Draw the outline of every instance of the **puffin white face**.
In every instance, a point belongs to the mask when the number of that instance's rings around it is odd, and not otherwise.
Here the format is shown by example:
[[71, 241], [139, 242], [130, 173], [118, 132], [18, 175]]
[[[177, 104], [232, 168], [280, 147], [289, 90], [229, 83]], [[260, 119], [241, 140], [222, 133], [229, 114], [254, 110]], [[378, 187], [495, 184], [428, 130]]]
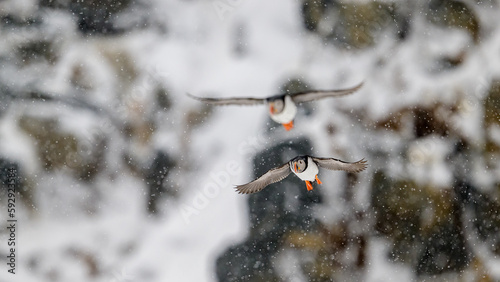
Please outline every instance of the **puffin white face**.
[[300, 159], [295, 161], [294, 161], [292, 165], [295, 172], [296, 173], [302, 173], [307, 167], [306, 161], [304, 159]]
[[269, 102], [270, 112], [272, 114], [277, 114], [281, 113], [284, 109], [285, 103], [284, 105], [284, 100], [280, 99], [277, 99]]

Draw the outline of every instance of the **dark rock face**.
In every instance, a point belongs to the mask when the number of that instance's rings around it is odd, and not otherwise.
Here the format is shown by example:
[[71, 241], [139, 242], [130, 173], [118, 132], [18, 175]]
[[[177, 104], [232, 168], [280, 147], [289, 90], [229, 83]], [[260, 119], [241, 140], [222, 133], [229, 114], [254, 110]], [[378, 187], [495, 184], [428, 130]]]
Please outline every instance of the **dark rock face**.
[[[314, 183], [315, 188], [311, 191], [307, 191], [304, 182], [292, 175], [284, 180], [248, 197], [250, 228], [248, 238], [243, 242], [229, 248], [217, 259], [216, 266], [217, 275], [220, 281], [286, 281], [289, 275], [301, 275], [310, 281], [331, 281], [344, 280], [348, 277], [353, 280], [353, 273], [361, 273], [365, 266], [366, 258], [367, 234], [358, 227], [367, 224], [365, 213], [351, 206], [352, 193], [356, 180], [354, 175], [348, 174], [343, 187], [329, 186], [327, 182], [320, 185]], [[280, 165], [299, 154], [310, 154], [311, 143], [307, 138], [293, 139], [293, 143], [286, 140], [257, 154], [254, 159], [254, 177], [258, 177], [273, 167]], [[325, 203], [322, 191], [327, 189], [335, 190], [344, 189], [342, 198], [349, 207], [335, 223], [325, 224], [313, 209]], [[285, 259], [287, 267], [297, 269], [295, 274], [284, 273], [283, 264]]]
[[498, 232], [500, 225], [500, 204], [494, 193], [471, 182], [471, 167], [473, 163], [470, 156], [474, 155], [473, 149], [463, 139], [455, 143], [455, 148], [446, 159], [453, 172], [453, 181], [449, 187], [436, 187], [432, 185], [423, 185], [411, 180], [403, 174], [396, 177], [390, 177], [382, 170], [375, 172], [372, 183], [371, 204], [376, 218], [375, 229], [392, 241], [392, 246], [388, 255], [395, 261], [402, 262], [412, 267], [417, 275], [424, 276], [432, 276], [447, 273], [460, 273], [472, 267], [482, 267], [481, 262], [477, 262], [477, 246], [481, 245], [492, 254], [498, 254], [500, 239]]
[[372, 46], [376, 43], [378, 35], [393, 22], [402, 22], [399, 32], [400, 37], [405, 37], [408, 30], [408, 26], [404, 24], [404, 17], [398, 17], [396, 20], [392, 12], [394, 7], [385, 3], [380, 2], [360, 3], [339, 3], [335, 1], [316, 1], [304, 0], [302, 8], [303, 21], [306, 29], [332, 41], [342, 47], [360, 49]]
[[307, 1], [303, 1], [302, 9], [302, 13], [303, 23], [306, 29], [313, 32], [317, 30], [319, 22], [327, 9], [332, 3], [332, 1], [309, 1], [305, 0]]
[[133, 1], [129, 0], [105, 0], [101, 1], [97, 0], [82, 1], [76, 0], [39, 0], [39, 6], [54, 9], [66, 9], [68, 10], [77, 17], [77, 25], [80, 32], [86, 35], [113, 34], [119, 33], [121, 31], [115, 26], [114, 21], [116, 15], [124, 10], [131, 5]]
[[468, 32], [476, 43], [479, 43], [480, 37], [480, 26], [477, 17], [473, 11], [466, 3], [466, 1], [446, 0], [433, 0], [429, 2], [427, 17], [429, 21], [440, 26], [460, 28]]
[[465, 239], [461, 214], [458, 203], [453, 203], [450, 211], [449, 220], [444, 222], [440, 222], [431, 227], [429, 231], [423, 234], [422, 239], [423, 248], [420, 253], [416, 269], [417, 274], [427, 274], [431, 275], [438, 274], [449, 271], [459, 271], [467, 267], [471, 260], [471, 253]]
[[113, 17], [125, 8], [130, 4], [130, 0], [113, 0], [97, 1], [99, 0], [91, 1], [79, 1], [75, 0], [70, 2], [69, 8], [71, 12], [78, 16], [78, 29], [84, 34], [108, 34], [117, 33], [118, 31], [113, 24]]
[[484, 123], [487, 125], [496, 124], [500, 124], [500, 80], [495, 80], [492, 84], [487, 97], [484, 102], [485, 113], [484, 118]]
[[21, 129], [31, 136], [37, 144], [40, 144], [37, 152], [44, 165], [44, 169], [49, 172], [64, 168], [69, 169], [73, 172], [78, 179], [85, 181], [91, 181], [98, 175], [104, 165], [105, 145], [107, 141], [103, 138], [99, 138], [95, 140], [90, 144], [78, 139], [75, 135], [62, 131], [57, 120], [49, 119], [41, 119], [26, 115], [19, 120], [19, 125]]
[[43, 60], [50, 63], [54, 63], [56, 61], [57, 57], [55, 50], [56, 49], [53, 45], [51, 41], [35, 41], [33, 42], [29, 42], [26, 44], [19, 46], [17, 50], [17, 56], [24, 66], [25, 65], [38, 61]]
[[447, 189], [440, 191], [430, 187], [422, 187], [413, 182], [405, 181], [395, 181], [386, 177], [382, 172], [376, 172], [373, 183], [372, 205], [376, 214], [376, 227], [378, 231], [390, 237], [393, 241], [393, 247], [390, 254], [391, 258], [396, 261], [401, 261], [414, 265], [417, 275], [432, 275], [450, 271], [459, 271], [467, 267], [471, 260], [471, 252], [464, 236], [463, 210], [458, 199], [452, 191]]
[[[479, 20], [471, 7], [463, 1], [447, 0], [432, 0], [426, 5], [422, 5], [415, 1], [408, 1], [404, 4], [390, 3], [383, 1], [377, 1], [366, 3], [342, 3], [341, 1], [325, 0], [318, 1], [314, 0], [302, 0], [302, 16], [304, 27], [309, 31], [315, 33], [339, 46], [349, 49], [361, 49], [374, 46], [380, 37], [386, 34], [394, 34], [396, 39], [405, 40], [412, 30], [412, 22], [415, 14], [421, 13], [425, 15], [429, 23], [443, 27], [463, 29], [469, 34], [475, 43], [480, 43], [481, 30]], [[452, 66], [461, 63], [461, 57], [457, 63], [455, 58], [443, 58]]]
[[471, 214], [469, 224], [472, 226], [477, 235], [478, 239], [486, 243], [491, 252], [497, 255], [500, 254], [500, 236], [499, 232], [500, 226], [500, 204], [497, 199], [493, 199], [490, 195], [480, 191], [474, 186], [466, 181], [460, 181], [458, 179], [454, 188], [460, 202], [462, 206], [462, 210], [467, 213]]
[[[260, 192], [249, 196], [248, 201], [250, 222], [251, 226], [249, 238], [245, 241], [228, 249], [217, 259], [217, 274], [220, 281], [280, 281], [279, 277], [275, 270], [274, 261], [278, 252], [284, 248], [285, 234], [295, 231], [305, 232], [319, 227], [312, 215], [312, 207], [321, 202], [321, 195], [318, 188], [307, 192], [304, 182], [291, 174], [289, 177], [278, 183], [273, 184]], [[310, 154], [310, 141], [304, 137], [290, 144], [287, 140], [256, 155], [253, 161], [254, 165], [254, 176], [258, 177], [266, 172], [271, 168], [283, 164], [297, 155]]]
[[146, 178], [146, 182], [149, 187], [148, 211], [153, 214], [157, 212], [157, 207], [159, 204], [159, 200], [163, 198], [164, 193], [170, 192], [166, 188], [166, 183], [169, 172], [172, 167], [173, 167], [174, 163], [168, 155], [162, 151], [158, 151], [150, 167], [145, 173]]
[[[302, 228], [307, 229], [311, 223], [311, 212], [310, 208], [314, 205], [321, 202], [321, 197], [317, 188], [309, 192], [305, 189], [305, 183], [292, 174], [281, 182], [269, 187], [258, 193], [249, 196], [250, 218], [252, 226], [251, 234], [256, 237], [275, 232], [280, 236], [282, 231], [291, 228]], [[295, 156], [306, 154], [310, 154], [310, 143], [308, 139], [304, 139], [295, 140], [291, 146], [286, 142], [275, 146], [257, 155], [254, 159], [254, 174], [256, 177], [263, 174], [273, 167], [283, 164]]]

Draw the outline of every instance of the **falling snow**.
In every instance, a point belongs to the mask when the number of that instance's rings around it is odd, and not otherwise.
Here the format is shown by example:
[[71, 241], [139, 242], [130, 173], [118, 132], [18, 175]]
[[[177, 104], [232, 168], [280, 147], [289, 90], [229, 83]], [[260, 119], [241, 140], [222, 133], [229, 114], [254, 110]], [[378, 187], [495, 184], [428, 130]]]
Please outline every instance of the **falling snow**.
[[[430, 281], [500, 281], [500, 165], [500, 3], [496, 1], [425, 1], [369, 0], [321, 1], [169, 0], [57, 1], [9, 0], [0, 2], [0, 197], [0, 255], [0, 281]], [[366, 158], [369, 168], [358, 174], [320, 170], [321, 184], [308, 191], [300, 179], [289, 177], [251, 196], [236, 194], [233, 186], [246, 183], [296, 156], [305, 154], [355, 161]], [[267, 107], [210, 106], [188, 97], [187, 93], [202, 97], [268, 97], [279, 93], [348, 88], [363, 82], [364, 86], [352, 95], [300, 104], [292, 131], [287, 131], [269, 118]], [[16, 274], [8, 273], [8, 184], [13, 178], [16, 184]], [[14, 168], [18, 176], [11, 178], [6, 172]]]

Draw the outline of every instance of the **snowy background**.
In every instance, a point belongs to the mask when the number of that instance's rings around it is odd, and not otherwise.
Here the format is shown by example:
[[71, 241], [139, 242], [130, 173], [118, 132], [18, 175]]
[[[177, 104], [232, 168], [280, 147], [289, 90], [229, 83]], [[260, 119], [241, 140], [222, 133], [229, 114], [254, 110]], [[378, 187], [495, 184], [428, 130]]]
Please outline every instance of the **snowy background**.
[[[88, 0], [0, 0], [0, 226], [0, 281], [429, 281], [500, 281], [500, 17], [500, 3], [495, 0], [272, 0], [190, 0]], [[293, 131], [287, 132], [269, 119], [266, 107], [211, 107], [186, 97], [186, 93], [216, 97], [247, 96], [264, 97], [288, 91], [352, 87], [364, 80], [364, 87], [353, 95], [304, 104], [299, 110]], [[321, 184], [309, 193], [303, 183], [292, 177], [251, 196], [235, 194], [232, 185], [245, 183], [300, 153], [349, 160], [368, 159], [369, 169], [356, 175], [320, 170]], [[7, 169], [17, 168], [16, 220], [16, 275], [8, 274]]]

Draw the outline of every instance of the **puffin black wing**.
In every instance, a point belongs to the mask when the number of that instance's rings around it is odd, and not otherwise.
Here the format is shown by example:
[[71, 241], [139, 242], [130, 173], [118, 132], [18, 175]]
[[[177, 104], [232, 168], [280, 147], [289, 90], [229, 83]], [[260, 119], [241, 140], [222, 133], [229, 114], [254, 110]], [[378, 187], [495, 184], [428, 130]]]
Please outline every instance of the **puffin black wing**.
[[270, 170], [260, 177], [249, 183], [242, 185], [238, 185], [235, 187], [236, 191], [240, 194], [250, 194], [255, 193], [260, 191], [270, 184], [280, 181], [287, 177], [291, 172], [289, 166], [289, 162], [279, 167], [274, 168]]
[[188, 93], [187, 94], [188, 96], [199, 101], [204, 102], [209, 104], [220, 105], [253, 105], [264, 104], [266, 101], [266, 99], [254, 98], [243, 97], [239, 98], [204, 98], [195, 96]]
[[363, 83], [363, 82], [352, 88], [336, 90], [315, 90], [303, 92], [292, 94], [290, 95], [292, 99], [295, 103], [299, 103], [311, 101], [320, 99], [328, 97], [336, 97], [341, 96], [348, 95], [356, 91], [362, 87]]
[[356, 173], [364, 170], [367, 166], [367, 161], [363, 159], [359, 161], [355, 162], [344, 162], [344, 161], [333, 158], [320, 158], [312, 157], [313, 161], [315, 161], [316, 162], [318, 166], [331, 170], [343, 170], [349, 172]]

